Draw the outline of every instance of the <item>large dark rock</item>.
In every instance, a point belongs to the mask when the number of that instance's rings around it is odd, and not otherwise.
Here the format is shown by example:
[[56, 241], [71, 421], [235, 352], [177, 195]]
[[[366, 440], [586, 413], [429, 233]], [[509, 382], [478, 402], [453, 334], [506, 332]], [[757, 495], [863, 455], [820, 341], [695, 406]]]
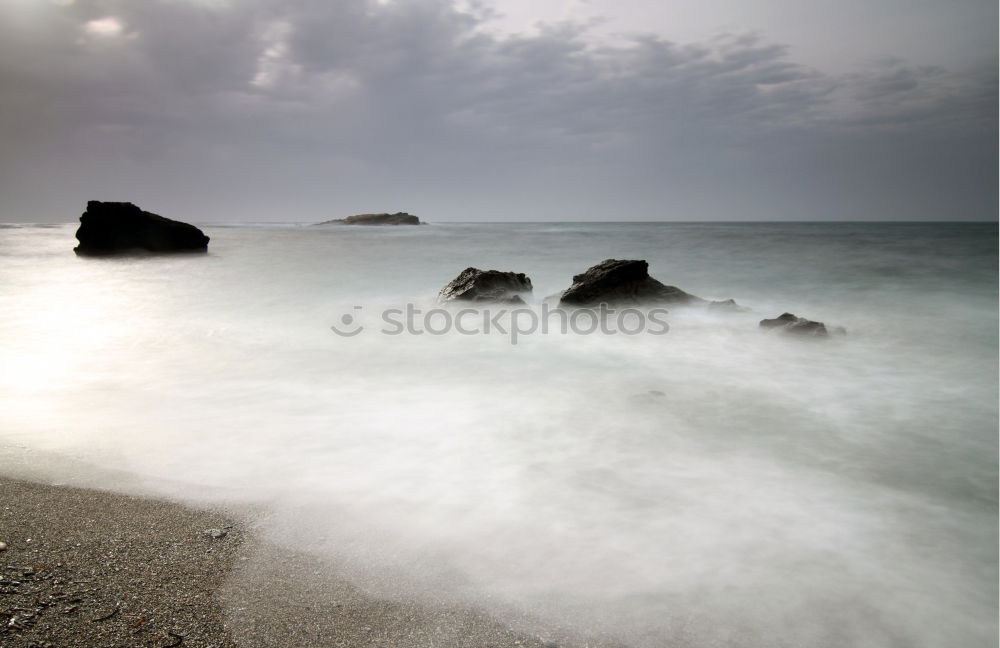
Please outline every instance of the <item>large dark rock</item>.
[[649, 276], [647, 262], [643, 260], [622, 260], [608, 259], [573, 277], [573, 284], [560, 295], [559, 306], [593, 306], [604, 302], [610, 305], [647, 303], [678, 304], [705, 303], [705, 300], [690, 294], [676, 287], [665, 285]]
[[[807, 337], [817, 337], [824, 338], [830, 335], [824, 323], [809, 320], [805, 318], [798, 317], [793, 314], [787, 312], [775, 318], [760, 320], [759, 327], [766, 329], [779, 329], [786, 333]], [[843, 334], [847, 331], [841, 327], [835, 327], [834, 332]]]
[[387, 213], [369, 214], [362, 214], [350, 216], [343, 219], [337, 219], [319, 223], [320, 225], [333, 224], [358, 225], [420, 225], [421, 223], [418, 217], [404, 212], [398, 212], [391, 214]]
[[530, 280], [524, 273], [505, 272], [494, 270], [482, 270], [470, 267], [465, 270], [440, 291], [439, 300], [443, 302], [452, 301], [461, 301], [524, 304], [521, 294], [532, 293], [532, 285]]
[[205, 252], [210, 238], [193, 225], [173, 220], [142, 210], [132, 203], [89, 201], [86, 212], [80, 216], [81, 224], [76, 234], [80, 245], [73, 250], [79, 255], [105, 255], [136, 251], [167, 252]]

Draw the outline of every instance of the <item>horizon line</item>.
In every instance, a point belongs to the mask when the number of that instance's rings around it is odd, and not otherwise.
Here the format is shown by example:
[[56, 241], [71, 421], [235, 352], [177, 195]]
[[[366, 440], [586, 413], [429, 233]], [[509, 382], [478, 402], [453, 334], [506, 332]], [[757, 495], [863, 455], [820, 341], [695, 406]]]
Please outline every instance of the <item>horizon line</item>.
[[[1000, 224], [1000, 218], [991, 220], [983, 219], [961, 220], [938, 220], [928, 219], [904, 220], [834, 219], [810, 220], [771, 219], [767, 220], [586, 220], [485, 220], [481, 221], [459, 220], [421, 221], [421, 224], [780, 224], [821, 224], [840, 223], [893, 224]], [[223, 221], [211, 222], [191, 220], [205, 226], [220, 225], [300, 225], [309, 226], [333, 224], [322, 221]], [[0, 222], [0, 226], [7, 225], [48, 225], [79, 224], [79, 218], [71, 220], [59, 221], [40, 221]], [[392, 225], [345, 225], [349, 227], [407, 227]]]

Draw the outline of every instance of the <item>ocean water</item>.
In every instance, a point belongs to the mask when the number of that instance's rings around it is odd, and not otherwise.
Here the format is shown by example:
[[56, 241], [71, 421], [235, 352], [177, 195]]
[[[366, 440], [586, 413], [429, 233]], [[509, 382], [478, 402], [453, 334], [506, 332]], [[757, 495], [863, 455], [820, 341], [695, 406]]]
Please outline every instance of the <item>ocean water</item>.
[[[358, 574], [359, 585], [380, 596], [446, 599], [481, 607], [502, 619], [522, 616], [635, 646], [995, 646], [997, 642], [997, 450], [998, 332], [997, 224], [439, 224], [410, 228], [263, 226], [205, 227], [212, 240], [209, 255], [92, 259], [73, 255], [75, 225], [0, 227], [0, 470], [26, 470], [57, 481], [67, 460], [108, 488], [134, 488], [184, 500], [254, 504], [261, 533], [278, 543], [328, 556]], [[426, 315], [441, 287], [468, 266], [525, 272], [535, 285], [532, 311], [586, 268], [606, 258], [646, 258], [653, 277], [708, 299], [734, 298], [747, 312], [670, 309], [666, 335], [526, 331], [514, 341], [503, 314], [489, 333], [387, 334], [383, 312], [410, 304]], [[761, 332], [756, 322], [786, 311], [848, 329], [848, 333], [819, 343]], [[330, 326], [359, 333], [341, 337]]]

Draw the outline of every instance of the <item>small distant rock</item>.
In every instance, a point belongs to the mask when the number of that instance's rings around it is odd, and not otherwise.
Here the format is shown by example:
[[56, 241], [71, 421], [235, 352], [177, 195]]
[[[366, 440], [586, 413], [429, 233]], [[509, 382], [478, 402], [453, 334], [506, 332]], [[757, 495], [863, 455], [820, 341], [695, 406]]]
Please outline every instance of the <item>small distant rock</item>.
[[7, 543], [3, 542], [0, 542], [0, 551], [4, 551], [7, 550], [8, 547]]
[[[775, 318], [760, 320], [759, 327], [765, 329], [779, 329], [786, 333], [806, 337], [813, 337], [824, 338], [828, 337], [829, 333], [824, 323], [814, 321], [799, 317], [787, 312]], [[847, 332], [843, 327], [835, 327], [834, 332], [842, 334]]]
[[493, 270], [484, 270], [468, 267], [440, 291], [439, 298], [440, 302], [459, 301], [484, 302], [515, 304], [526, 304], [521, 295], [531, 293], [533, 289], [531, 281], [524, 273], [518, 273]]
[[81, 224], [76, 233], [79, 244], [74, 250], [78, 255], [108, 255], [139, 251], [158, 252], [205, 252], [210, 239], [198, 228], [190, 224], [172, 220], [143, 210], [129, 202], [112, 202], [88, 201], [86, 212], [79, 217]]
[[220, 529], [208, 529], [203, 532], [203, 534], [214, 539], [220, 539], [225, 537], [229, 534], [227, 531]]
[[417, 216], [403, 212], [397, 212], [395, 213], [361, 214], [349, 216], [345, 218], [326, 221], [318, 224], [319, 225], [335, 224], [354, 225], [421, 225], [422, 223]]

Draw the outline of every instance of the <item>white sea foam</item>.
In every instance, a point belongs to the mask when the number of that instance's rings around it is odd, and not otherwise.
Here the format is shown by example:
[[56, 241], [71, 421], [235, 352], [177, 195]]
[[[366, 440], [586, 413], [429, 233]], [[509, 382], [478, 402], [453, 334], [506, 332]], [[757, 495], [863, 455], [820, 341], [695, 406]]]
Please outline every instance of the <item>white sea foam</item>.
[[[40, 457], [48, 453], [138, 475], [154, 490], [171, 497], [256, 502], [269, 512], [261, 527], [275, 540], [329, 555], [366, 573], [363, 585], [381, 595], [450, 597], [487, 606], [497, 614], [522, 610], [587, 631], [608, 633], [637, 645], [854, 646], [987, 646], [997, 641], [997, 324], [995, 227], [870, 225], [517, 225], [380, 228], [221, 228], [213, 231], [209, 256], [82, 260], [71, 253], [73, 228], [0, 231], [0, 394], [0, 444]], [[709, 298], [735, 298], [754, 312], [733, 314], [675, 310], [667, 336], [528, 335], [512, 346], [507, 335], [381, 335], [380, 310], [411, 302], [429, 308], [438, 289], [468, 265], [528, 273], [538, 298], [567, 286], [571, 276], [608, 257], [648, 259], [654, 277]], [[811, 344], [759, 331], [756, 322], [786, 311], [848, 327], [848, 336]], [[356, 315], [364, 333], [344, 339], [329, 330], [345, 312]]]

